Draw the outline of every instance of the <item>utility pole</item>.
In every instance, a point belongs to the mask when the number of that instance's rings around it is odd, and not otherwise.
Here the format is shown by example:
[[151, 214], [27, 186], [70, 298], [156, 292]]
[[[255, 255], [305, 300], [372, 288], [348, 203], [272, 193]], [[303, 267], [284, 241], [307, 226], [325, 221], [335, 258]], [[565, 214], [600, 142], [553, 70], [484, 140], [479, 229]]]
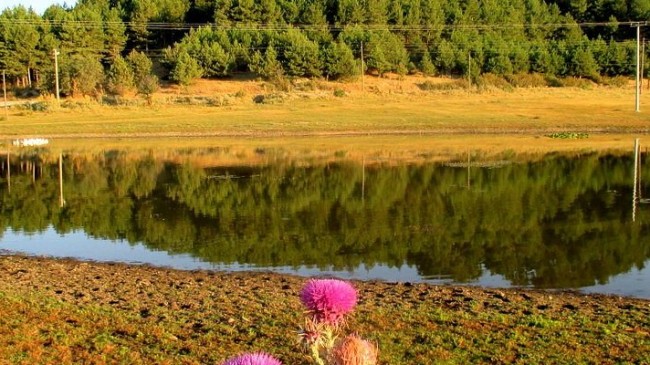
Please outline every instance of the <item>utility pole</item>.
[[643, 76], [645, 72], [645, 36], [641, 41], [641, 81], [639, 84], [639, 93], [643, 92]]
[[3, 70], [3, 92], [4, 102], [5, 116], [5, 120], [9, 119], [8, 118], [8, 106], [6, 90], [6, 70]]
[[637, 43], [636, 48], [636, 72], [635, 93], [635, 111], [640, 113], [640, 75], [641, 71], [640, 56], [640, 33], [641, 27], [647, 25], [647, 21], [642, 22], [632, 22], [630, 27], [636, 27], [636, 39]]
[[56, 50], [58, 49], [54, 49], [53, 52], [55, 63], [55, 88], [56, 88], [55, 92], [57, 103], [60, 103], [59, 81], [58, 57], [58, 55], [61, 53]]

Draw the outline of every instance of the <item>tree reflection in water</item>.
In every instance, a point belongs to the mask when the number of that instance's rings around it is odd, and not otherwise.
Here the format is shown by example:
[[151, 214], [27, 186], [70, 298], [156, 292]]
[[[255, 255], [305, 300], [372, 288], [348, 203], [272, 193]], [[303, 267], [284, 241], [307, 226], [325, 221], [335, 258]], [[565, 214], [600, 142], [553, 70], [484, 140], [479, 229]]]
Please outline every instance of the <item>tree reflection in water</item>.
[[[288, 163], [278, 165], [203, 168], [190, 164], [177, 164], [151, 157], [131, 158], [125, 153], [113, 151], [95, 156], [65, 156], [63, 176], [66, 206], [59, 207], [58, 165], [30, 155], [31, 166], [20, 156], [11, 156], [11, 190], [5, 172], [2, 177], [0, 219], [3, 233], [8, 229], [30, 233], [53, 227], [59, 234], [81, 229], [91, 237], [141, 243], [154, 250], [188, 254], [213, 263], [244, 263], [258, 267], [307, 266], [325, 269], [351, 269], [361, 266], [415, 266], [422, 278], [448, 277], [460, 283], [477, 279], [485, 269], [502, 276], [513, 284], [544, 288], [582, 287], [607, 282], [610, 277], [642, 266], [650, 257], [648, 209], [638, 209], [636, 223], [631, 218], [633, 159], [629, 156], [599, 155], [573, 156], [551, 155], [533, 162], [478, 166], [469, 169], [461, 165], [430, 164], [391, 166], [374, 165], [362, 167], [360, 163], [342, 162], [310, 166]], [[650, 176], [647, 167], [640, 175]]]

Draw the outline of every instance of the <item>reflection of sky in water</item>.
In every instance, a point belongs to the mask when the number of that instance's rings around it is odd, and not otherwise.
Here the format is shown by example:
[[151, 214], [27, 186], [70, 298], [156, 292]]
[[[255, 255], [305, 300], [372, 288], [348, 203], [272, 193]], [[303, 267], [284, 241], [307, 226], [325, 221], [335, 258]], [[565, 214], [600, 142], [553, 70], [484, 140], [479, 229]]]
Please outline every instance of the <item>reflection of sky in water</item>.
[[[164, 251], [153, 251], [140, 244], [132, 245], [125, 242], [90, 238], [84, 232], [75, 232], [62, 235], [50, 228], [41, 233], [26, 235], [21, 232], [7, 230], [0, 240], [0, 250], [23, 253], [29, 255], [76, 258], [84, 260], [146, 264], [187, 270], [198, 269], [206, 269], [230, 271], [258, 270], [266, 271], [270, 268], [262, 268], [251, 265], [209, 263], [186, 254], [170, 254]], [[412, 282], [424, 281], [415, 268], [405, 265], [399, 268], [382, 265], [375, 265], [371, 267], [361, 266], [349, 271], [324, 270], [313, 267], [272, 267], [274, 272], [307, 276], [335, 276], [346, 279], [378, 280]], [[642, 270], [634, 268], [630, 272], [612, 277], [608, 283], [581, 288], [585, 292], [632, 296], [650, 299], [650, 260], [648, 260]], [[467, 284], [489, 287], [509, 287], [509, 282], [500, 275], [494, 275], [484, 269], [483, 274], [478, 280]], [[451, 280], [442, 275], [438, 278], [428, 278], [427, 282], [438, 284], [452, 284]]]

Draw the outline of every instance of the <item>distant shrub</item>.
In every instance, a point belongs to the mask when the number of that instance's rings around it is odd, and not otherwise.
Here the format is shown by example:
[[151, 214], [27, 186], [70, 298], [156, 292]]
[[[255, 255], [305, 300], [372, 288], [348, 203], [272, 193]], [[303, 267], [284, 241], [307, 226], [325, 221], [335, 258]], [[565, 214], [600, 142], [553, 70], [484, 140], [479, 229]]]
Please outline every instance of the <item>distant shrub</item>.
[[318, 89], [318, 84], [315, 80], [307, 79], [294, 79], [291, 83], [293, 87], [293, 90], [306, 92], [307, 91], [313, 91]]
[[613, 77], [605, 77], [601, 78], [601, 83], [608, 86], [617, 87], [622, 87], [626, 86], [628, 82], [628, 78], [625, 76], [615, 76]]
[[344, 90], [340, 89], [338, 89], [334, 90], [334, 93], [333, 93], [335, 97], [344, 97], [346, 94]]
[[93, 101], [88, 100], [90, 99], [78, 99], [76, 100], [65, 100], [65, 101], [61, 103], [61, 107], [68, 109], [88, 109], [92, 107], [90, 106], [98, 105]]
[[238, 91], [233, 95], [238, 98], [242, 98], [245, 97], [246, 93], [244, 92], [246, 91], [240, 90]]
[[479, 76], [477, 80], [477, 85], [480, 90], [486, 90], [491, 88], [495, 88], [508, 91], [512, 91], [513, 87], [504, 77], [494, 74], [490, 73], [486, 73]]
[[253, 99], [254, 103], [259, 104], [283, 104], [286, 98], [287, 97], [283, 94], [277, 93], [272, 93], [270, 94], [264, 94], [256, 95]]
[[40, 112], [44, 112], [48, 110], [50, 106], [47, 103], [43, 102], [35, 102], [37, 103], [32, 103], [31, 102], [30, 107], [32, 111]]
[[506, 75], [505, 78], [512, 86], [521, 88], [525, 88], [544, 87], [548, 85], [543, 75], [535, 73], [519, 73], [511, 75]]
[[464, 89], [468, 87], [467, 80], [462, 79], [453, 80], [448, 82], [438, 83], [433, 82], [429, 80], [426, 81], [417, 85], [421, 90], [426, 91], [448, 91], [453, 90]]
[[590, 136], [586, 133], [568, 132], [556, 132], [558, 133], [553, 133], [545, 136], [550, 138], [557, 139], [584, 139], [589, 137]]
[[233, 101], [232, 97], [226, 95], [224, 96], [219, 96], [208, 98], [206, 100], [206, 104], [210, 106], [215, 106], [219, 107], [224, 106], [229, 106], [234, 104]]
[[564, 87], [572, 87], [584, 89], [588, 89], [592, 88], [593, 84], [594, 83], [590, 80], [585, 78], [571, 77], [567, 77], [562, 79], [562, 83]]
[[551, 74], [547, 74], [543, 76], [548, 87], [562, 87], [564, 86], [561, 79], [560, 79], [556, 76]]

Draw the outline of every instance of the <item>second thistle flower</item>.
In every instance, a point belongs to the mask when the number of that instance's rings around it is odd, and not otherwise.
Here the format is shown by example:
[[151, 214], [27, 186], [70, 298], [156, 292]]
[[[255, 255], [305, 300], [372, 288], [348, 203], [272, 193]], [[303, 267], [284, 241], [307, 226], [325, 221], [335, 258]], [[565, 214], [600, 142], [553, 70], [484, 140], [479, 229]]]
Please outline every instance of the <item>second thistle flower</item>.
[[346, 314], [350, 313], [354, 308], [357, 302], [357, 295], [356, 291], [352, 285], [344, 281], [335, 279], [311, 279], [304, 286], [300, 294], [300, 299], [317, 321], [325, 322], [329, 324], [335, 325], [341, 322]]

